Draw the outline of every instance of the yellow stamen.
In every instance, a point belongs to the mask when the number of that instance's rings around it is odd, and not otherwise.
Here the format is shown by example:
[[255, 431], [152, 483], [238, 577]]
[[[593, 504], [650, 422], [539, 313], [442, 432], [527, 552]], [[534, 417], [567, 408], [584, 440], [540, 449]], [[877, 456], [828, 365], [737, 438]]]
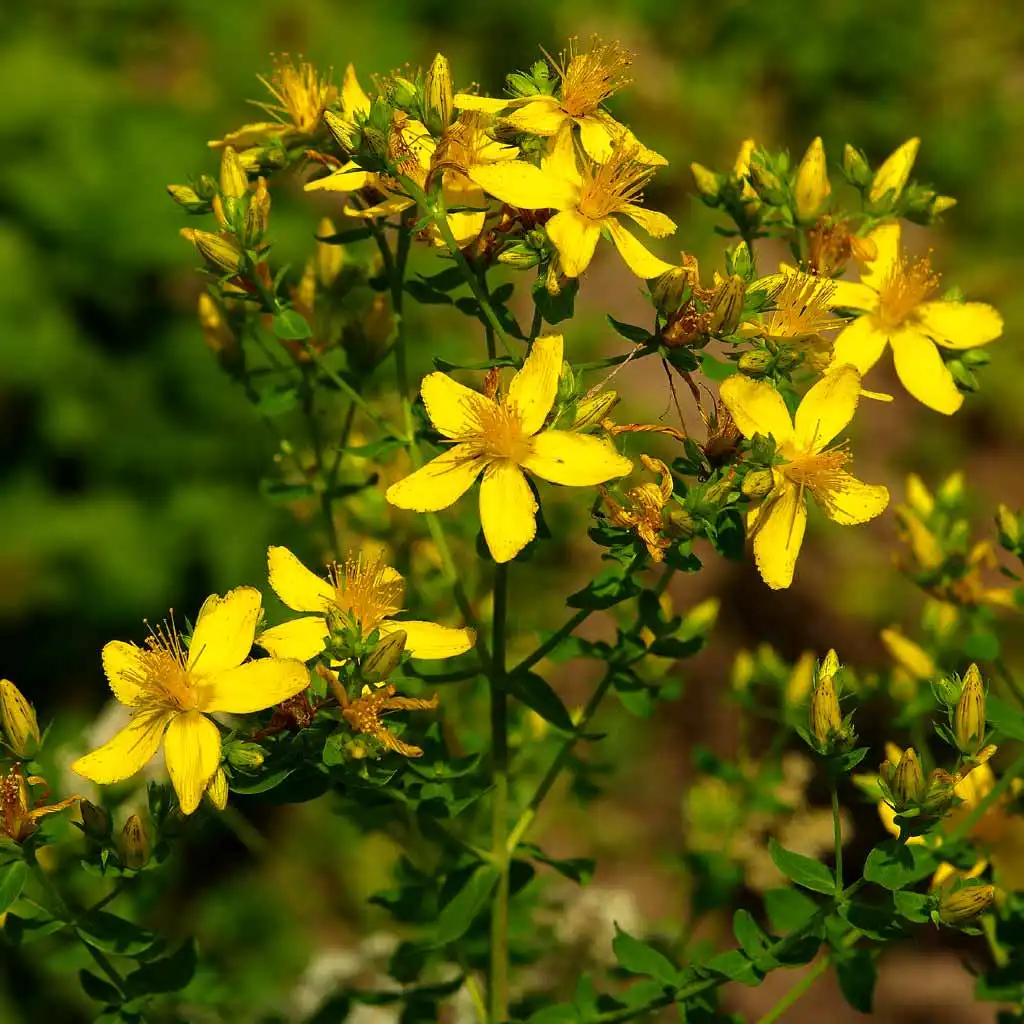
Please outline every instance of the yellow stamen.
[[774, 296], [775, 310], [768, 315], [767, 332], [771, 337], [805, 337], [838, 328], [843, 322], [831, 314], [830, 303], [836, 288], [835, 283], [803, 274], [789, 275]]
[[582, 215], [592, 220], [601, 220], [612, 214], [623, 211], [628, 205], [641, 202], [644, 187], [654, 174], [654, 170], [637, 162], [635, 147], [623, 149], [616, 149], [605, 163], [599, 165], [586, 161], [583, 169], [578, 210]]
[[[150, 635], [140, 655], [144, 668], [139, 672], [131, 671], [125, 673], [126, 677], [145, 691], [152, 705], [175, 711], [187, 711], [197, 708], [197, 694], [193, 687], [187, 667], [189, 653], [185, 646], [172, 618], [170, 622], [159, 623], [155, 628], [146, 622]], [[201, 650], [198, 658], [201, 664]]]
[[851, 455], [848, 449], [841, 446], [820, 452], [805, 451], [793, 453], [789, 462], [779, 467], [784, 476], [792, 482], [811, 491], [819, 502], [828, 503], [830, 493], [838, 488], [844, 475], [844, 468], [850, 461]]
[[303, 61], [296, 67], [290, 56], [284, 55], [268, 78], [259, 75], [260, 80], [277, 102], [273, 104], [257, 103], [260, 107], [282, 123], [290, 123], [303, 134], [313, 134], [319, 126], [324, 110], [336, 97], [337, 89], [329, 80], [331, 72], [322, 80], [312, 64]]
[[498, 397], [497, 401], [478, 404], [473, 410], [475, 422], [471, 440], [481, 455], [496, 459], [507, 459], [519, 465], [524, 460], [528, 452], [528, 437], [523, 429], [521, 415], [518, 408], [506, 399]]
[[350, 556], [342, 566], [334, 562], [328, 569], [329, 579], [335, 590], [335, 603], [337, 608], [359, 623], [365, 633], [371, 631], [383, 620], [400, 612], [404, 589], [403, 579], [390, 571], [383, 558], [365, 558], [361, 555], [355, 558]]
[[594, 111], [601, 103], [631, 81], [624, 75], [632, 63], [633, 54], [616, 42], [605, 43], [595, 36], [591, 42], [591, 51], [582, 54], [575, 52], [576, 40], [572, 38], [566, 51], [561, 52], [558, 62], [550, 59], [562, 81], [561, 106], [572, 117], [582, 117]]
[[885, 325], [891, 328], [899, 326], [914, 310], [921, 303], [938, 290], [941, 276], [933, 270], [929, 257], [924, 257], [914, 260], [901, 256], [886, 278], [879, 291], [879, 315]]

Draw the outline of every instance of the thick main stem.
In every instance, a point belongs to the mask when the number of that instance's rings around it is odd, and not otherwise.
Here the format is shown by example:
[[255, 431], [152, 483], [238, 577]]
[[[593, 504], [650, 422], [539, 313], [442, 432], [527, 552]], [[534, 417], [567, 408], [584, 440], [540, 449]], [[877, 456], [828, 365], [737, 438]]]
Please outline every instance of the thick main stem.
[[499, 874], [491, 911], [490, 1007], [492, 1021], [496, 1024], [508, 1018], [508, 974], [509, 966], [508, 941], [509, 855], [506, 847], [508, 823], [508, 705], [505, 685], [508, 588], [507, 564], [498, 564], [495, 570], [493, 626], [490, 681], [490, 710], [492, 754], [492, 857]]

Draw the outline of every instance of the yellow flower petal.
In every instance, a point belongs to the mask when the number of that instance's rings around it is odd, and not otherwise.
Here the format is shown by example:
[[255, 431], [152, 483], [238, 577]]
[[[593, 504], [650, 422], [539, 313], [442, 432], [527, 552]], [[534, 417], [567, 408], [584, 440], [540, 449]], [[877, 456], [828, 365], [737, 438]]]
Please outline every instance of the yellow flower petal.
[[423, 512], [440, 510], [449, 506], [465, 493], [486, 465], [486, 459], [477, 455], [473, 447], [466, 444], [460, 444], [440, 455], [412, 474], [389, 487], [386, 493], [386, 500], [397, 507]]
[[558, 252], [563, 270], [567, 276], [572, 278], [579, 277], [587, 268], [592, 260], [601, 231], [601, 224], [585, 217], [575, 210], [565, 210], [558, 213], [547, 222], [546, 227], [547, 234]]
[[131, 644], [120, 641], [111, 641], [105, 645], [102, 651], [102, 662], [105, 674], [112, 691], [119, 702], [129, 707], [138, 707], [147, 704], [147, 691], [139, 684], [148, 674], [143, 649]]
[[840, 279], [832, 282], [834, 288], [829, 303], [832, 308], [838, 307], [872, 312], [876, 310], [879, 304], [879, 298], [878, 293], [862, 282], [853, 282]]
[[504, 118], [505, 122], [520, 131], [546, 137], [555, 135], [567, 121], [569, 117], [554, 97], [539, 97], [518, 108]]
[[359, 113], [365, 116], [369, 114], [371, 105], [370, 99], [359, 84], [353, 64], [349, 63], [345, 71], [341, 91], [341, 101], [342, 111], [346, 118], [352, 120], [354, 114]]
[[640, 278], [649, 280], [675, 269], [672, 265], [660, 259], [647, 250], [645, 246], [625, 229], [613, 216], [603, 220], [603, 225], [608, 231], [621, 256], [631, 271]]
[[885, 801], [878, 802], [878, 812], [880, 820], [887, 831], [894, 836], [899, 836], [901, 829], [895, 824], [896, 811]]
[[189, 648], [187, 667], [194, 674], [203, 675], [236, 667], [242, 663], [248, 655], [253, 644], [256, 626], [260, 616], [262, 599], [259, 591], [251, 587], [237, 587], [221, 598], [217, 595], [210, 595], [201, 607]]
[[897, 262], [900, 250], [901, 228], [898, 222], [882, 224], [866, 237], [877, 248], [877, 255], [875, 259], [865, 263], [861, 273], [861, 282], [875, 291], [880, 291]]
[[164, 731], [173, 714], [164, 708], [136, 715], [131, 719], [127, 726], [101, 747], [75, 761], [71, 766], [71, 770], [92, 781], [104, 785], [118, 782], [130, 777], [143, 768], [158, 750]]
[[412, 657], [431, 660], [453, 657], [464, 653], [473, 647], [475, 640], [475, 632], [467, 628], [446, 627], [435, 623], [422, 621], [401, 621], [389, 620], [379, 624], [378, 629], [383, 637], [400, 630], [406, 633], [406, 649]]
[[943, 361], [934, 343], [928, 338], [913, 328], [903, 328], [893, 333], [890, 340], [893, 351], [895, 368], [900, 381], [909, 393], [924, 405], [946, 415], [954, 414], [963, 403], [963, 395], [958, 391], [951, 373]]
[[888, 332], [877, 318], [871, 314], [865, 314], [856, 319], [842, 330], [835, 341], [833, 351], [833, 365], [851, 364], [863, 375], [874, 366], [882, 354], [888, 341]]
[[986, 344], [999, 337], [1003, 331], [1003, 318], [992, 306], [979, 302], [958, 302], [936, 301], [920, 304], [914, 312], [922, 331], [930, 336], [938, 345], [953, 349], [969, 349]]
[[633, 467], [631, 460], [619, 453], [610, 442], [598, 437], [560, 430], [547, 430], [535, 436], [531, 441], [529, 453], [522, 464], [525, 469], [550, 482], [570, 486], [593, 486], [630, 473]]
[[658, 238], [665, 237], [674, 233], [677, 229], [676, 223], [665, 214], [630, 203], [622, 212], [633, 220], [653, 237]]
[[453, 99], [454, 109], [465, 110], [476, 110], [491, 113], [498, 113], [509, 107], [512, 102], [511, 98], [494, 98], [463, 93], [457, 93]]
[[595, 112], [575, 119], [575, 123], [579, 126], [581, 143], [586, 154], [597, 163], [605, 163], [612, 154], [615, 137], [613, 131], [607, 123], [611, 118], [604, 119]]
[[722, 383], [720, 390], [721, 397], [741, 433], [748, 439], [759, 433], [773, 436], [780, 446], [793, 438], [793, 423], [782, 396], [768, 384], [751, 380], [745, 376], [733, 375]]
[[453, 439], [463, 439], [477, 435], [480, 429], [481, 415], [494, 405], [491, 400], [456, 381], [444, 373], [434, 372], [426, 376], [421, 383], [421, 396], [432, 424], [443, 436]]
[[329, 581], [312, 572], [288, 549], [282, 546], [269, 546], [268, 551], [268, 576], [271, 587], [285, 605], [295, 611], [322, 613], [334, 600], [335, 592]]
[[469, 177], [486, 192], [502, 202], [521, 209], [564, 209], [570, 206], [575, 198], [575, 189], [566, 181], [531, 164], [516, 160], [469, 168]]
[[880, 515], [889, 504], [889, 493], [886, 487], [879, 485], [869, 485], [846, 473], [837, 473], [835, 486], [824, 492], [814, 491], [814, 496], [827, 516], [839, 525], [854, 525], [864, 523]]
[[794, 420], [796, 445], [806, 451], [819, 452], [850, 423], [856, 409], [861, 391], [861, 376], [851, 364], [834, 365], [804, 396], [796, 412]]
[[874, 202], [882, 198], [887, 191], [893, 191], [897, 199], [907, 182], [918, 152], [920, 142], [919, 138], [911, 138], [891, 154], [882, 164], [875, 173], [869, 194], [869, 201]]
[[325, 618], [313, 616], [306, 616], [281, 624], [266, 630], [257, 637], [257, 644], [276, 658], [296, 659], [303, 662], [309, 661], [323, 651], [329, 632]]
[[200, 690], [200, 709], [207, 713], [219, 712], [247, 714], [263, 710], [290, 698], [305, 689], [309, 683], [309, 673], [301, 660], [265, 658], [247, 663], [204, 680]]
[[220, 148], [229, 146], [239, 150], [244, 149], [285, 133], [288, 129], [280, 121], [248, 123], [229, 133], [219, 140], [212, 140], [207, 144], [212, 148]]
[[890, 656], [897, 664], [917, 679], [925, 681], [933, 679], [939, 672], [932, 657], [917, 644], [903, 634], [899, 629], [891, 627], [881, 630], [880, 637]]
[[806, 504], [799, 487], [785, 482], [782, 487], [750, 514], [748, 529], [753, 535], [753, 546], [756, 565], [764, 581], [773, 589], [785, 589], [791, 584], [806, 525]]
[[537, 503], [522, 471], [513, 463], [507, 460], [499, 460], [488, 465], [480, 489], [480, 513], [483, 532], [492, 556], [499, 563], [509, 562], [535, 537]]
[[342, 211], [348, 216], [369, 219], [391, 216], [404, 211], [414, 205], [413, 200], [401, 195], [392, 195], [382, 201], [372, 206], [364, 208], [346, 205]]
[[563, 337], [559, 335], [549, 335], [534, 339], [521, 371], [516, 373], [509, 387], [508, 403], [515, 406], [518, 410], [523, 432], [527, 437], [539, 431], [554, 404], [563, 360]]
[[349, 161], [339, 169], [324, 177], [306, 183], [303, 188], [308, 191], [315, 191], [320, 190], [346, 193], [358, 190], [376, 184], [378, 180], [378, 174], [364, 170], [353, 161]]
[[[447, 214], [446, 220], [458, 247], [462, 249], [478, 238], [485, 225], [486, 217], [486, 212], [463, 211]], [[442, 245], [446, 244], [438, 232], [437, 244]]]
[[166, 764], [183, 814], [188, 815], [195, 811], [209, 783], [220, 764], [221, 754], [221, 738], [217, 726], [198, 710], [175, 715], [168, 728], [164, 745]]
[[576, 146], [574, 141], [571, 121], [567, 120], [562, 129], [550, 141], [541, 162], [542, 173], [564, 183], [572, 200], [560, 208], [576, 207], [582, 179], [577, 162]]

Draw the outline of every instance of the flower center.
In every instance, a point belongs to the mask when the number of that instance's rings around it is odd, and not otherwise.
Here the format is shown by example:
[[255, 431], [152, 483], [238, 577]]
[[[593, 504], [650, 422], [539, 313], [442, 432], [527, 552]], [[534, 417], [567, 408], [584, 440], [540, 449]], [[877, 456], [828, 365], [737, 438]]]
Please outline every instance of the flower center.
[[604, 164], [596, 165], [587, 160], [583, 169], [578, 210], [584, 216], [592, 220], [601, 220], [610, 215], [623, 210], [628, 206], [641, 200], [644, 187], [654, 174], [653, 169], [640, 164], [635, 159], [636, 147], [626, 149], [616, 148], [611, 157]]
[[297, 68], [289, 58], [286, 62], [278, 63], [269, 79], [260, 79], [271, 94], [277, 101], [277, 105], [261, 105], [280, 120], [283, 114], [302, 134], [313, 134], [317, 129], [324, 111], [335, 95], [335, 88], [326, 79], [321, 80], [315, 68], [307, 62], [301, 62]]
[[494, 402], [481, 403], [474, 411], [476, 420], [475, 440], [483, 455], [496, 459], [507, 459], [520, 465], [528, 453], [529, 439], [523, 429], [521, 416], [518, 407], [504, 398], [499, 398]]
[[785, 281], [774, 296], [775, 310], [768, 315], [767, 328], [769, 336], [795, 338], [816, 335], [841, 326], [842, 322], [831, 314], [830, 303], [837, 286], [830, 281], [804, 274], [788, 274]]
[[140, 673], [126, 673], [127, 677], [137, 684], [149, 697], [148, 703], [174, 711], [193, 711], [198, 705], [197, 693], [193, 686], [187, 666], [188, 653], [172, 621], [157, 624], [155, 629], [147, 623], [151, 635], [147, 640], [140, 659], [144, 667]]
[[886, 278], [879, 292], [879, 316], [886, 326], [892, 328], [899, 326], [917, 307], [938, 289], [941, 275], [934, 271], [928, 257], [911, 260], [901, 255]]
[[817, 453], [806, 451], [791, 453], [788, 463], [779, 467], [783, 475], [793, 483], [810, 490], [820, 502], [827, 503], [829, 494], [839, 488], [845, 475], [845, 466], [849, 463], [851, 456], [849, 451], [844, 445]]
[[558, 62], [551, 60], [562, 81], [561, 96], [561, 106], [570, 117], [582, 117], [592, 112], [604, 101], [631, 81], [624, 75], [632, 63], [632, 54], [616, 42], [605, 43], [595, 37], [588, 53], [580, 54], [575, 52], [575, 40], [571, 41], [567, 51], [563, 51]]
[[361, 555], [354, 558], [350, 555], [342, 566], [334, 562], [328, 569], [329, 579], [335, 590], [335, 604], [338, 609], [359, 623], [364, 632], [370, 632], [384, 619], [392, 616], [401, 610], [401, 604], [404, 592], [404, 583], [400, 575], [379, 557], [372, 558]]

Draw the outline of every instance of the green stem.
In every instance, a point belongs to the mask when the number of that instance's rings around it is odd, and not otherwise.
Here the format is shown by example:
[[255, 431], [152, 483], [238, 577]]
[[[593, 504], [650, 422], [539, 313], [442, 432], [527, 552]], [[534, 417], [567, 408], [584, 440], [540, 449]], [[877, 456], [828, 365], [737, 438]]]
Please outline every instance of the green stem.
[[491, 913], [490, 988], [490, 1006], [492, 1022], [502, 1022], [508, 1018], [509, 959], [508, 940], [509, 857], [507, 850], [508, 808], [508, 706], [505, 678], [505, 658], [508, 594], [508, 564], [500, 563], [495, 568], [492, 650], [490, 681], [490, 709], [492, 744], [492, 858], [499, 872]]
[[999, 656], [994, 663], [999, 673], [1003, 678], [1011, 690], [1015, 698], [1020, 705], [1024, 708], [1024, 691], [1013, 675], [1010, 671], [1003, 658]]
[[759, 1019], [758, 1024], [773, 1024], [782, 1019], [782, 1014], [795, 1004], [816, 982], [831, 964], [831, 955], [825, 955], [817, 961], [803, 978], [793, 985], [775, 1005], [772, 1009]]
[[339, 374], [327, 364], [313, 346], [305, 342], [302, 349], [324, 374], [331, 380], [334, 385], [363, 411], [372, 422], [388, 434], [395, 437], [401, 437], [401, 433], [384, 419], [380, 417], [364, 398]]
[[333, 513], [332, 500], [330, 491], [331, 483], [325, 464], [325, 450], [315, 405], [315, 393], [311, 385], [308, 369], [303, 366], [301, 395], [303, 411], [308, 423], [310, 437], [315, 457], [317, 474], [320, 480], [320, 506], [327, 530], [332, 559], [336, 559], [338, 555], [339, 539]]
[[532, 342], [538, 336], [543, 325], [543, 317], [539, 306], [535, 304], [532, 321], [529, 334], [529, 340]]
[[528, 670], [544, 658], [560, 644], [562, 640], [571, 635], [579, 625], [589, 617], [594, 609], [581, 609], [561, 626], [557, 631], [514, 667], [510, 674], [517, 675]]
[[835, 856], [835, 886], [837, 894], [841, 894], [843, 890], [843, 844], [837, 781], [831, 771], [829, 782], [831, 795]]
[[1024, 773], [1024, 752], [1014, 760], [994, 786], [971, 810], [957, 825], [944, 840], [945, 843], [953, 843], [965, 838], [988, 810], [992, 806], [999, 800], [1010, 787], [1014, 779]]

